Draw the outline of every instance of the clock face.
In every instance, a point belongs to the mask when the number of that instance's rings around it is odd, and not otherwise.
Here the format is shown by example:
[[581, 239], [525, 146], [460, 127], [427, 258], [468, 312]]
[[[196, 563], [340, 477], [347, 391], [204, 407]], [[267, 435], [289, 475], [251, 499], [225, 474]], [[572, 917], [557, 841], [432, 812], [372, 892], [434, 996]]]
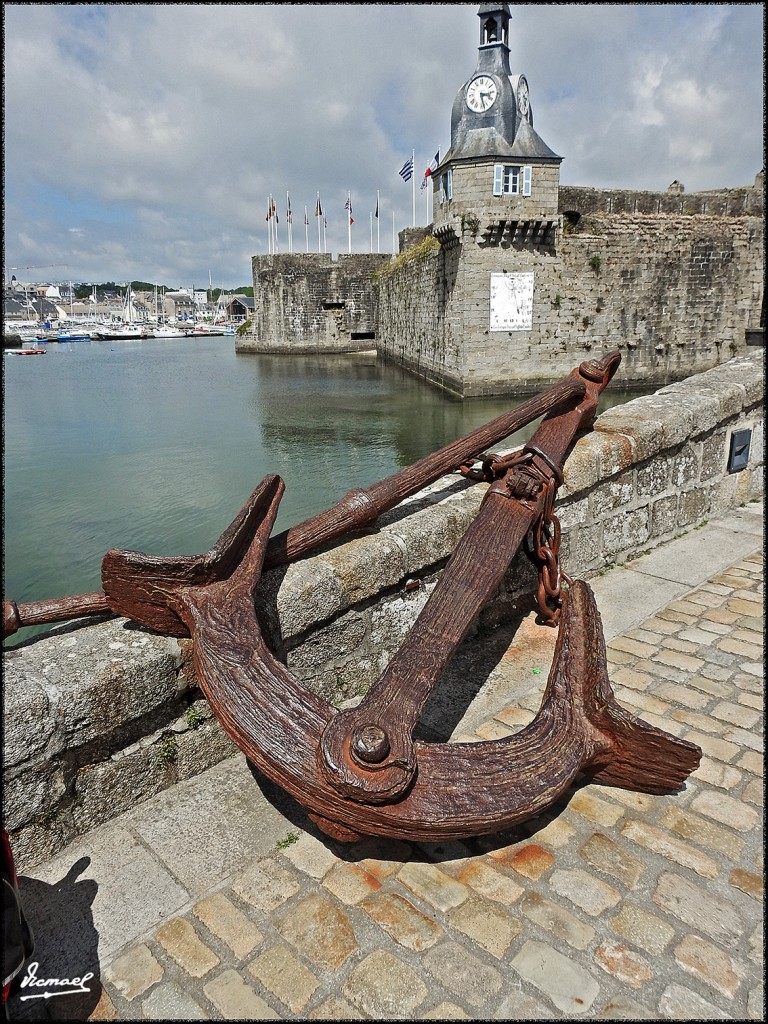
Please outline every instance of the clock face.
[[482, 113], [488, 110], [493, 104], [497, 96], [497, 86], [493, 79], [488, 76], [482, 75], [472, 80], [467, 88], [466, 97], [467, 106], [474, 112]]
[[529, 120], [530, 108], [529, 91], [527, 81], [521, 77], [517, 91], [517, 98], [518, 106], [521, 115], [524, 119]]

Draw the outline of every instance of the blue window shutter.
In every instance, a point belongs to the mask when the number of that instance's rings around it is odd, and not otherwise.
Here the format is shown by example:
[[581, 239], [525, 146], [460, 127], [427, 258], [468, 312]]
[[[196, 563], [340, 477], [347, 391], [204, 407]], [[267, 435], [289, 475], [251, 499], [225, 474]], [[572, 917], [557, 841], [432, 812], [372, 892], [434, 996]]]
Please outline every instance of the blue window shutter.
[[523, 167], [523, 196], [531, 196], [531, 175], [532, 169], [530, 165], [528, 165]]
[[447, 188], [447, 197], [450, 202], [452, 199], [452, 170], [450, 167], [447, 171], [447, 178], [446, 182]]
[[503, 182], [504, 170], [503, 165], [497, 163], [494, 167], [494, 177], [493, 196], [501, 196], [503, 193]]

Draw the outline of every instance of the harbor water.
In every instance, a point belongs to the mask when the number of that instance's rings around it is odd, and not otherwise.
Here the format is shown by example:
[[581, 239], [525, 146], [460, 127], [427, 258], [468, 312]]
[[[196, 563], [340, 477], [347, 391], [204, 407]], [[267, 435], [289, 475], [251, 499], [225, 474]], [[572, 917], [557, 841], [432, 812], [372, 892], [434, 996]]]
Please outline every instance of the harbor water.
[[[330, 506], [353, 487], [367, 487], [524, 401], [508, 397], [459, 401], [376, 359], [375, 353], [343, 356], [269, 356], [236, 354], [231, 336], [159, 340], [50, 344], [43, 358], [4, 357], [4, 597], [23, 602], [99, 590], [101, 558], [112, 546], [167, 555], [200, 554], [219, 538], [264, 474], [278, 472], [287, 484], [275, 530], [282, 530]], [[608, 389], [600, 409], [635, 396]], [[14, 644], [40, 631], [26, 629], [9, 639]]]

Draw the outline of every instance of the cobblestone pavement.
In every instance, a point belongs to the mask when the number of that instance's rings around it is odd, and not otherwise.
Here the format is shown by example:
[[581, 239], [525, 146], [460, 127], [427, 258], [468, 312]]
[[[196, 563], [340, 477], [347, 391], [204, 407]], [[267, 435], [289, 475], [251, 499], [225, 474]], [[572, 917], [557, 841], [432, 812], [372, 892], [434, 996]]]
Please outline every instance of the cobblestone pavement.
[[[762, 930], [763, 682], [763, 561], [755, 517], [744, 554], [695, 587], [678, 586], [675, 598], [609, 639], [610, 676], [619, 702], [647, 721], [701, 746], [702, 764], [679, 795], [655, 797], [592, 784], [575, 786], [548, 814], [510, 832], [473, 840], [432, 845], [370, 839], [348, 848], [325, 840], [289, 801], [268, 804], [241, 755], [154, 799], [156, 824], [165, 818], [171, 834], [142, 827], [153, 808], [145, 804], [110, 823], [107, 839], [86, 838], [23, 882], [35, 908], [46, 889], [48, 917], [37, 921], [37, 933], [54, 933], [55, 898], [83, 870], [79, 856], [120, 863], [122, 884], [110, 895], [91, 865], [99, 900], [121, 902], [128, 923], [110, 933], [104, 908], [97, 915], [95, 894], [85, 889], [59, 940], [84, 952], [89, 933], [99, 953], [89, 996], [11, 1003], [16, 1019], [169, 1020], [524, 1019], [764, 1019]], [[548, 651], [529, 645], [522, 663], [513, 646], [488, 676], [481, 720], [465, 718], [453, 736], [488, 738], [515, 732], [532, 719], [546, 679]], [[220, 799], [231, 817], [235, 800], [243, 813], [270, 806], [269, 846], [236, 834], [230, 845], [214, 806]], [[174, 836], [173, 800], [200, 828]], [[55, 973], [41, 958], [39, 977]]]

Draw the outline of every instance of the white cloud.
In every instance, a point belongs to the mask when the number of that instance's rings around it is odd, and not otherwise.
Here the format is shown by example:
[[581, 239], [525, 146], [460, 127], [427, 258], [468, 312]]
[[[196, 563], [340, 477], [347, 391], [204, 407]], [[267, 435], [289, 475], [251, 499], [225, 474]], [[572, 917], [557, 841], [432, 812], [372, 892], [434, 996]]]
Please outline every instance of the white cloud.
[[[66, 262], [73, 276], [98, 279], [167, 277], [169, 285], [207, 279], [208, 269], [230, 286], [248, 281], [251, 255], [266, 251], [266, 196], [274, 193], [281, 213], [290, 190], [296, 248], [304, 246], [303, 206], [309, 206], [311, 246], [316, 247], [315, 196], [319, 189], [329, 221], [329, 248], [347, 250], [343, 202], [351, 189], [356, 221], [353, 245], [358, 252], [369, 248], [369, 217], [380, 190], [382, 243], [390, 244], [392, 210], [398, 229], [411, 223], [411, 192], [396, 173], [413, 148], [418, 168], [449, 145], [450, 111], [455, 93], [474, 69], [479, 35], [477, 5], [124, 5], [5, 5], [6, 254], [10, 263]], [[510, 41], [512, 69], [528, 76], [537, 131], [564, 160], [561, 177], [566, 183], [662, 189], [676, 177], [690, 190], [751, 183], [762, 162], [762, 5], [624, 5], [513, 5]], [[425, 217], [417, 180], [417, 218]]]

